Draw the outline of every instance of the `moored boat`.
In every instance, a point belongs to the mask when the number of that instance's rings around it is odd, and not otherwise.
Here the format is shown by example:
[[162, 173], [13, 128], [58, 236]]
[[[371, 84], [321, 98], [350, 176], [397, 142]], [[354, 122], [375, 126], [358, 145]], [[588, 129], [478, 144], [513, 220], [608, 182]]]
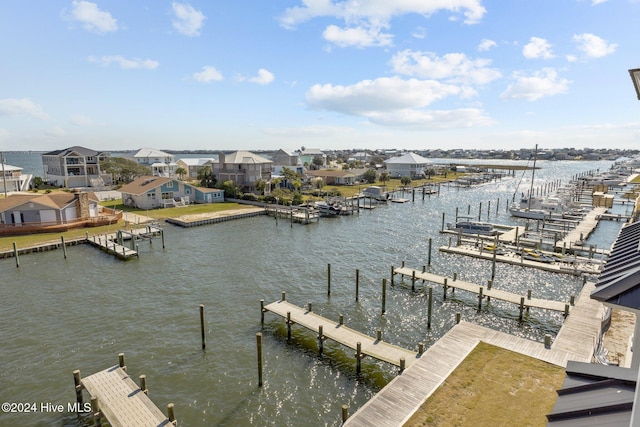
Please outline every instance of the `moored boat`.
[[464, 234], [497, 235], [499, 231], [495, 229], [492, 224], [476, 221], [471, 220], [467, 218], [457, 221], [455, 225], [451, 224], [448, 224], [448, 229], [453, 231], [460, 232]]

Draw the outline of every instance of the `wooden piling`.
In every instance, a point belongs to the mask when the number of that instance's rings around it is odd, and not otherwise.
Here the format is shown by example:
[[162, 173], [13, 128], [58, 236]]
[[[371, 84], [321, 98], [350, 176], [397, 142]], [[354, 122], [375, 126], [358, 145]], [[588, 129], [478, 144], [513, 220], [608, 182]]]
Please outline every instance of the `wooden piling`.
[[391, 272], [390, 276], [391, 282], [391, 286], [394, 286], [394, 277], [395, 273], [394, 269], [395, 271], [393, 264], [391, 267]]
[[342, 421], [343, 423], [346, 422], [349, 416], [348, 411], [349, 408], [348, 405], [344, 404], [343, 406], [342, 404]]
[[19, 266], [19, 257], [16, 242], [13, 242], [13, 249], [16, 265], [17, 269]]
[[519, 321], [522, 321], [523, 319], [524, 304], [525, 298], [523, 295], [520, 299], [519, 312]]
[[416, 276], [416, 272], [414, 269], [412, 272], [412, 292], [415, 292], [415, 286]]
[[101, 419], [102, 414], [101, 413], [99, 407], [99, 402], [97, 397], [91, 397], [91, 408], [94, 419], [96, 426], [100, 427], [102, 426]]
[[401, 357], [400, 360], [399, 374], [402, 374], [405, 369], [406, 363], [406, 361], [404, 357]]
[[287, 328], [288, 332], [287, 333], [287, 338], [289, 342], [291, 339], [291, 327], [292, 323], [291, 318], [291, 313], [289, 310], [287, 313], [287, 318], [286, 322], [287, 324]]
[[546, 349], [550, 349], [551, 347], [551, 335], [549, 334], [545, 334], [544, 339], [544, 345]]
[[356, 269], [356, 292], [355, 299], [357, 303], [359, 300], [359, 269]]
[[124, 353], [119, 353], [118, 355], [119, 367], [123, 369], [124, 371], [128, 371], [127, 370], [125, 363], [124, 357]]
[[[205, 334], [205, 330], [204, 309], [204, 305], [202, 304], [201, 303], [199, 307], [200, 317], [201, 335], [202, 347], [203, 351], [206, 347]], [[262, 302], [262, 306], [264, 302], [264, 300], [263, 299]]]
[[382, 280], [382, 314], [383, 316], [386, 312], [386, 280], [384, 277]]
[[76, 402], [78, 403], [78, 407], [81, 407], [83, 403], [83, 396], [82, 392], [83, 388], [81, 381], [81, 375], [80, 370], [74, 370], [73, 373], [76, 397]]
[[327, 295], [330, 296], [331, 294], [331, 264], [329, 263], [327, 267]]
[[433, 286], [429, 286], [428, 291], [428, 319], [427, 326], [429, 330], [431, 327], [432, 312], [433, 298]]
[[160, 231], [162, 244], [162, 247], [164, 250], [165, 246], [164, 231], [162, 228]]
[[317, 336], [318, 342], [318, 350], [320, 355], [322, 355], [323, 351], [323, 342], [325, 338], [324, 339], [323, 329], [323, 325], [319, 325], [318, 328], [318, 338]]
[[431, 262], [432, 244], [432, 238], [430, 237], [428, 241], [428, 261], [427, 265], [430, 266], [431, 266]]
[[482, 287], [479, 287], [478, 300], [478, 310], [481, 310], [482, 306], [482, 302], [484, 287], [480, 286]]
[[174, 412], [174, 405], [173, 403], [169, 403], [167, 406], [167, 417], [169, 420], [173, 425], [177, 425], [177, 423]]
[[459, 324], [461, 320], [461, 314], [460, 312], [456, 312], [456, 324]]
[[443, 287], [443, 301], [446, 301], [447, 296], [448, 280], [447, 278], [444, 278]]
[[62, 245], [64, 259], [67, 259], [67, 251], [65, 242], [64, 237], [65, 236], [61, 236], [61, 247]]
[[139, 380], [140, 388], [142, 392], [148, 395], [148, 391], [146, 383], [146, 375], [142, 374], [140, 375], [139, 376]]
[[356, 370], [357, 374], [360, 374], [361, 372], [361, 360], [362, 356], [361, 349], [361, 342], [357, 342], [356, 349]]
[[441, 232], [444, 232], [445, 218], [445, 214], [443, 211], [442, 215]]
[[265, 312], [264, 303], [264, 299], [262, 299], [260, 300], [261, 316], [261, 325], [264, 325], [264, 316]]

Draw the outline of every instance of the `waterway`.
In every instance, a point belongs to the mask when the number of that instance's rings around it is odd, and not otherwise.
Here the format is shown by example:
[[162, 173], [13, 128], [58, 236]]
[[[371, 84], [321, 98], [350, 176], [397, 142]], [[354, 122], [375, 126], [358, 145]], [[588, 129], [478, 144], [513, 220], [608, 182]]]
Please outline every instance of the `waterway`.
[[[86, 245], [69, 247], [67, 260], [61, 250], [21, 256], [19, 269], [13, 259], [0, 260], [0, 361], [0, 401], [64, 404], [75, 401], [72, 371], [79, 368], [84, 376], [117, 364], [117, 353], [124, 352], [130, 375], [146, 374], [150, 398], [162, 409], [171, 401], [182, 426], [339, 426], [343, 403], [352, 414], [396, 375], [394, 367], [365, 358], [360, 376], [356, 375], [352, 351], [327, 341], [323, 356], [318, 356], [315, 334], [294, 326], [292, 342], [287, 342], [283, 320], [267, 312], [264, 327], [260, 323], [260, 299], [268, 303], [278, 300], [283, 290], [292, 303], [303, 306], [312, 301], [315, 312], [335, 320], [343, 313], [346, 325], [373, 336], [380, 327], [385, 340], [414, 350], [421, 340], [429, 346], [454, 325], [456, 311], [465, 320], [542, 342], [546, 332], [556, 336], [563, 319], [561, 314], [532, 309], [523, 323], [518, 322], [518, 308], [493, 300], [477, 312], [477, 298], [460, 291], [443, 302], [441, 288], [436, 288], [432, 327], [427, 330], [425, 294], [400, 285], [387, 289], [386, 315], [381, 316], [381, 284], [393, 264], [419, 268], [427, 263], [429, 238], [433, 239], [431, 271], [485, 284], [491, 275], [491, 262], [438, 253], [437, 248], [448, 243], [449, 236], [439, 234], [443, 211], [450, 220], [457, 208], [477, 214], [480, 201], [493, 207], [481, 219], [499, 223], [518, 223], [505, 212], [520, 176], [467, 189], [443, 188], [440, 194], [403, 204], [392, 204], [351, 216], [327, 219], [304, 226], [264, 216], [188, 229], [165, 225], [165, 249], [158, 240], [142, 244], [140, 259], [122, 262]], [[582, 278], [498, 264], [493, 287], [524, 293], [531, 288], [534, 296], [565, 301], [581, 290]], [[536, 186], [559, 178], [565, 182], [577, 172], [608, 169], [612, 162], [539, 162]], [[65, 413], [0, 414], [0, 425], [81, 426], [87, 421]], [[622, 223], [604, 221], [588, 243], [609, 249]], [[264, 387], [257, 387], [256, 332], [263, 332]], [[205, 304], [207, 349], [201, 351], [199, 305]], [[359, 303], [355, 301], [355, 269], [360, 269]], [[331, 297], [327, 296], [327, 263], [331, 263]]]

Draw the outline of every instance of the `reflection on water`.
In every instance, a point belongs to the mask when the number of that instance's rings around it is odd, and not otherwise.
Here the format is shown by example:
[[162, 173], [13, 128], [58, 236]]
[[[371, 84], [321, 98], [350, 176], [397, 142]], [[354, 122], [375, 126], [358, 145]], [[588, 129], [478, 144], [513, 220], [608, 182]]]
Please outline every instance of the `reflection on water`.
[[[151, 398], [161, 408], [174, 401], [178, 420], [186, 426], [304, 425], [311, 426], [339, 425], [341, 404], [349, 404], [351, 414], [392, 378], [396, 368], [366, 358], [360, 375], [356, 375], [352, 351], [327, 341], [323, 356], [318, 355], [315, 334], [294, 326], [292, 341], [288, 342], [282, 320], [267, 312], [264, 327], [260, 325], [260, 298], [269, 303], [278, 299], [284, 290], [289, 301], [300, 306], [313, 301], [314, 311], [333, 320], [343, 313], [345, 324], [373, 336], [380, 327], [385, 340], [414, 350], [421, 341], [429, 346], [454, 325], [457, 311], [465, 320], [542, 342], [545, 333], [556, 334], [562, 322], [562, 314], [533, 309], [520, 324], [516, 307], [494, 300], [477, 312], [477, 297], [458, 291], [443, 302], [442, 289], [435, 286], [432, 328], [426, 326], [427, 299], [422, 288], [413, 294], [407, 283], [387, 288], [386, 315], [381, 317], [381, 284], [393, 265], [419, 268], [428, 262], [428, 238], [434, 239], [430, 271], [484, 284], [491, 276], [491, 262], [438, 253], [437, 248], [448, 243], [448, 236], [439, 234], [443, 213], [452, 218], [456, 207], [477, 213], [479, 203], [491, 201], [490, 222], [513, 223], [506, 210], [517, 180], [512, 178], [470, 189], [443, 188], [440, 196], [416, 197], [415, 203], [394, 204], [348, 217], [327, 219], [305, 226], [259, 217], [189, 229], [165, 226], [166, 250], [158, 242], [142, 244], [140, 260], [122, 262], [85, 245], [68, 248], [68, 260], [58, 251], [22, 256], [20, 269], [12, 259], [0, 261], [2, 274], [0, 324], [2, 401], [67, 403], [75, 400], [72, 371], [79, 368], [84, 376], [117, 364], [117, 353], [124, 352], [131, 375], [146, 374]], [[494, 287], [524, 294], [530, 288], [537, 297], [564, 300], [579, 292], [582, 280], [498, 263]], [[0, 414], [0, 425], [81, 425], [73, 414]], [[568, 163], [546, 163], [536, 177], [541, 182], [596, 168], [607, 169], [609, 162]], [[594, 236], [599, 247], [609, 247], [621, 223], [607, 222]], [[258, 389], [255, 334], [263, 331], [264, 387]], [[200, 351], [199, 303], [206, 306], [207, 350]], [[359, 302], [355, 303], [355, 270], [360, 269]], [[332, 271], [331, 297], [327, 297], [327, 263]]]

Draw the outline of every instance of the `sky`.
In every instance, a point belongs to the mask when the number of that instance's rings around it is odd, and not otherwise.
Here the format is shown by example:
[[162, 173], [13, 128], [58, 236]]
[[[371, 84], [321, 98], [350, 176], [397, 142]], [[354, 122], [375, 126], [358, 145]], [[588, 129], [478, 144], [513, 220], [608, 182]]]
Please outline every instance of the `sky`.
[[144, 147], [174, 150], [294, 150], [302, 147], [325, 149], [471, 149], [566, 148], [640, 148], [640, 106], [628, 70], [640, 67], [640, 0], [236, 0], [232, 1], [96, 0], [5, 0], [0, 7], [0, 151], [61, 149], [77, 145], [96, 150], [134, 150]]

